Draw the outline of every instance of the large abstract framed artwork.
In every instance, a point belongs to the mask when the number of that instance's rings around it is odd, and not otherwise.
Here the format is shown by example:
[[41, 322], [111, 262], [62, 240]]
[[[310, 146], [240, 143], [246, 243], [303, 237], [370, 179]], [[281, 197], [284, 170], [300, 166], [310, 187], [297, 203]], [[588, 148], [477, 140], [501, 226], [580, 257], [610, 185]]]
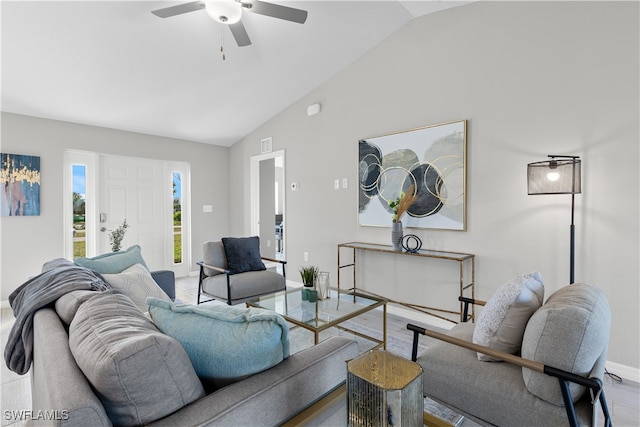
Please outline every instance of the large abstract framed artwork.
[[359, 140], [359, 167], [358, 214], [359, 224], [365, 226], [391, 226], [393, 210], [389, 207], [389, 201], [395, 200], [414, 185], [417, 192], [417, 198], [401, 221], [405, 227], [457, 230], [466, 230], [466, 120], [453, 122], [428, 126], [417, 129]]
[[1, 164], [0, 175], [0, 182], [1, 186], [0, 197], [0, 216], [35, 216], [40, 215], [40, 157], [36, 156], [23, 155], [0, 153], [0, 160]]

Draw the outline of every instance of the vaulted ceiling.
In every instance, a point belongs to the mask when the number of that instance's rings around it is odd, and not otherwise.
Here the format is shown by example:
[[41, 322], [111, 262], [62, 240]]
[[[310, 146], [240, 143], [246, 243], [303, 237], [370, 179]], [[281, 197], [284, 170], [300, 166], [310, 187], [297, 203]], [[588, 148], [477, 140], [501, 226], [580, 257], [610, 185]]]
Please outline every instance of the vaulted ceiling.
[[152, 14], [152, 10], [185, 3], [178, 1], [1, 1], [1, 111], [225, 146], [231, 145], [332, 76], [415, 17], [468, 3], [451, 1], [273, 1], [278, 4], [308, 10], [307, 22], [300, 24], [252, 13], [243, 13], [242, 20], [252, 42], [250, 46], [238, 47], [228, 27], [213, 20], [202, 10], [162, 19]]

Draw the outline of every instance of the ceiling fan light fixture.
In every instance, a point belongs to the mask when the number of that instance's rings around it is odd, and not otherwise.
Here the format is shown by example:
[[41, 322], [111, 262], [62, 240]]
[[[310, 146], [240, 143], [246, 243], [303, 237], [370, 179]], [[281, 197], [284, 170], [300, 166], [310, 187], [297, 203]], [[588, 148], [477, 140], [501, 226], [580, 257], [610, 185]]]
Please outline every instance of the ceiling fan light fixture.
[[238, 2], [234, 0], [205, 0], [205, 8], [210, 17], [218, 22], [230, 25], [240, 21], [242, 13], [242, 5]]

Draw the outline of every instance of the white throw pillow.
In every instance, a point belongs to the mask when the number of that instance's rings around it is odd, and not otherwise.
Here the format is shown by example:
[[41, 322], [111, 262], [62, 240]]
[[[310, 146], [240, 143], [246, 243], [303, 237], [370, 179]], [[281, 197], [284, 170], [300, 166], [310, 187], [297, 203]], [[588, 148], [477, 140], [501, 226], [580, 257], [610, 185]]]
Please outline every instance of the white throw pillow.
[[103, 274], [104, 279], [115, 289], [119, 290], [129, 297], [143, 313], [148, 312], [148, 307], [146, 301], [146, 297], [153, 297], [165, 300], [171, 302], [170, 298], [166, 294], [155, 281], [148, 270], [142, 264], [135, 264], [122, 272], [117, 274]]
[[[515, 277], [500, 287], [487, 302], [478, 317], [473, 335], [473, 342], [490, 348], [508, 353], [514, 354], [520, 350], [524, 333], [528, 320], [542, 304], [544, 299], [544, 287], [540, 273], [535, 272], [525, 275]], [[478, 352], [478, 359], [482, 361], [496, 361], [498, 360]]]

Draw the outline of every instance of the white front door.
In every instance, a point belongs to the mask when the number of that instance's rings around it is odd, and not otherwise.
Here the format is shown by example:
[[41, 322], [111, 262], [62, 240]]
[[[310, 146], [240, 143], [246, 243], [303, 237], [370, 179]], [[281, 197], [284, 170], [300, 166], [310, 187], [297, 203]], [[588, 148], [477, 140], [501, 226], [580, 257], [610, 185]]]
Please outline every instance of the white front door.
[[[122, 250], [136, 244], [141, 246], [144, 259], [151, 269], [172, 269], [178, 277], [188, 276], [191, 262], [190, 211], [190, 170], [189, 163], [114, 156], [96, 153], [67, 150], [65, 154], [64, 199], [65, 236], [64, 241], [65, 255], [69, 260], [79, 257], [91, 257], [112, 251], [108, 235], [126, 220], [129, 225], [122, 243]], [[80, 197], [85, 203], [84, 220], [79, 220], [77, 231], [74, 220], [75, 196]], [[84, 171], [84, 175], [78, 177], [74, 171]], [[78, 170], [73, 166], [82, 166]]]
[[164, 169], [162, 161], [148, 159], [101, 155], [99, 169], [98, 230], [98, 249], [100, 254], [112, 251], [109, 235], [126, 220], [128, 227], [121, 246], [123, 250], [133, 245], [140, 245], [143, 258], [151, 270], [165, 268], [165, 255], [170, 249], [167, 244], [167, 232], [172, 226], [170, 222], [171, 215], [170, 208], [166, 202], [166, 195], [170, 188], [170, 181], [164, 177]]

